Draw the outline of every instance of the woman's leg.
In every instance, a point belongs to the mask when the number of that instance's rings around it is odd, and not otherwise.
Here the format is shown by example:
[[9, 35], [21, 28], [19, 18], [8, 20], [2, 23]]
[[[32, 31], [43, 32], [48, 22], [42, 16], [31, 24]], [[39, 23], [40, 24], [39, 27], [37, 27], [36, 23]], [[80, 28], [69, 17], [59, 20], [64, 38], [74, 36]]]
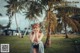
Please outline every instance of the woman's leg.
[[36, 48], [33, 48], [33, 53], [38, 53]]
[[38, 49], [37, 47], [36, 52], [38, 53]]

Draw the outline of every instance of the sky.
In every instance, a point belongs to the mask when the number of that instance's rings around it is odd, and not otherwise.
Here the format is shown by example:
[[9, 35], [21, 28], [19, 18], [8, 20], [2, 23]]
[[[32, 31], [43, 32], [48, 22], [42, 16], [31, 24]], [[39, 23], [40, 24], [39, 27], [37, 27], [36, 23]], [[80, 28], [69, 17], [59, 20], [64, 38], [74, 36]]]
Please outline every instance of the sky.
[[[34, 21], [30, 21], [29, 19], [25, 19], [25, 15], [23, 14], [17, 13], [16, 15], [18, 24], [20, 28], [20, 29], [24, 30], [25, 27], [30, 27], [30, 24], [34, 23]], [[8, 16], [6, 16], [6, 10], [8, 9], [3, 7], [7, 4], [5, 1], [6, 0], [0, 0], [0, 14], [1, 12], [3, 16], [0, 16], [0, 24], [5, 25], [3, 26], [7, 25], [9, 18], [8, 20]], [[12, 23], [10, 28], [12, 29], [16, 29], [15, 17], [14, 19], [15, 16], [13, 16], [12, 19]], [[36, 22], [42, 22], [45, 16], [45, 12], [41, 15], [43, 16], [38, 17], [38, 21], [37, 19]], [[80, 0], [66, 0], [69, 1], [79, 1], [80, 2]], [[78, 6], [76, 7], [80, 7], [80, 3], [77, 4], [73, 4], [76, 5]]]

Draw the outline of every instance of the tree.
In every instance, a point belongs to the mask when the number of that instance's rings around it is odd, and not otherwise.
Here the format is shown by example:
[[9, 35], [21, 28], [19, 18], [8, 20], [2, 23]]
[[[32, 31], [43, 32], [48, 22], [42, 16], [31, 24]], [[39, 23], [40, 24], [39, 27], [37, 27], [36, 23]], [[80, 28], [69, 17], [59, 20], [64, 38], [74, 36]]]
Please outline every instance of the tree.
[[9, 22], [11, 22], [11, 19], [14, 14], [15, 16], [15, 20], [17, 28], [17, 30], [20, 34], [20, 30], [17, 22], [16, 15], [16, 13], [20, 11], [22, 8], [21, 4], [23, 3], [19, 2], [19, 0], [10, 0], [5, 2], [9, 3], [7, 4], [9, 5], [4, 6], [8, 8], [7, 13], [7, 14], [9, 17]]
[[10, 20], [12, 16], [15, 15], [15, 19], [17, 28], [18, 31], [18, 25], [16, 17], [16, 14], [18, 11], [19, 13], [22, 8], [21, 4], [23, 3], [19, 2], [19, 0], [10, 0], [5, 2], [9, 3], [7, 4], [9, 5], [4, 6], [8, 8], [7, 13], [7, 15], [9, 15]]
[[[58, 16], [60, 17], [61, 15], [62, 19], [63, 23], [64, 23], [65, 31], [66, 36], [64, 37], [68, 38], [66, 27], [68, 24], [71, 28], [72, 26], [73, 31], [78, 31], [78, 26], [77, 28], [78, 24], [77, 26], [74, 21], [71, 17], [76, 14], [79, 14], [80, 10], [78, 9], [80, 8], [72, 7], [67, 6], [69, 7], [63, 6], [65, 7], [58, 7], [57, 9], [59, 12]], [[67, 22], [67, 20], [68, 20], [68, 21]]]
[[51, 38], [50, 37], [52, 32], [54, 32], [57, 25], [57, 22], [56, 15], [49, 10], [48, 12], [47, 19], [45, 23], [48, 24], [46, 26], [47, 32], [47, 36], [45, 44], [45, 47], [49, 47], [51, 44]]

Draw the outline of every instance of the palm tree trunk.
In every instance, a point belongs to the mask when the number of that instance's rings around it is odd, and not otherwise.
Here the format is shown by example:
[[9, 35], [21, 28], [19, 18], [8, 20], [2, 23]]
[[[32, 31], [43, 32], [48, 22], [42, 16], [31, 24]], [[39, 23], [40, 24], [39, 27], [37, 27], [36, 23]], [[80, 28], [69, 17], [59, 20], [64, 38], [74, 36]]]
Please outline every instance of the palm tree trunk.
[[68, 38], [67, 30], [66, 26], [68, 25], [65, 23], [64, 23], [65, 33], [65, 38]]
[[44, 47], [47, 48], [45, 47], [50, 47], [51, 45], [51, 40], [50, 35], [51, 37], [51, 29], [50, 28], [51, 24], [49, 20], [49, 22], [48, 29], [46, 41]]
[[51, 37], [50, 39], [51, 32], [50, 27], [51, 25], [50, 14], [48, 10], [48, 15], [47, 15], [49, 23], [48, 21], [49, 26], [48, 24], [48, 29], [46, 41], [44, 47], [47, 48], [45, 47], [50, 47], [51, 43]]
[[18, 25], [16, 17], [16, 12], [15, 15], [15, 20], [16, 26], [17, 34], [19, 32], [18, 27]]
[[20, 38], [23, 38], [23, 34], [22, 36], [20, 32], [20, 27], [19, 29], [16, 17], [16, 12], [15, 15], [15, 20], [17, 28], [17, 32], [19, 33]]
[[17, 28], [18, 33], [19, 32], [18, 27], [18, 25], [16, 17], [16, 12], [15, 15], [15, 20]]

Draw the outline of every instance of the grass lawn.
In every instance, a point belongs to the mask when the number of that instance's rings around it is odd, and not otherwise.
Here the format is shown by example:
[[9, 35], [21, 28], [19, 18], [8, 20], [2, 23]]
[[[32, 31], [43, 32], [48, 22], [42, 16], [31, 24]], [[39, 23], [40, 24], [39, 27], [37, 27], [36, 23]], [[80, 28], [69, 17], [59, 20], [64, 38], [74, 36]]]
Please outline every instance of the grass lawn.
[[[73, 36], [69, 36], [71, 37], [67, 39], [63, 36], [51, 36], [52, 44], [50, 48], [47, 48], [45, 49], [45, 53], [76, 53], [73, 41], [76, 39], [77, 39], [77, 38]], [[29, 52], [30, 50], [30, 45], [31, 47], [30, 41], [28, 37], [29, 36], [24, 36], [24, 38], [20, 38], [17, 36], [0, 36], [0, 44], [5, 44], [6, 43], [10, 44], [10, 53], [31, 53]], [[43, 42], [45, 42], [46, 37], [44, 35]], [[72, 39], [72, 37], [73, 37], [73, 38]]]

